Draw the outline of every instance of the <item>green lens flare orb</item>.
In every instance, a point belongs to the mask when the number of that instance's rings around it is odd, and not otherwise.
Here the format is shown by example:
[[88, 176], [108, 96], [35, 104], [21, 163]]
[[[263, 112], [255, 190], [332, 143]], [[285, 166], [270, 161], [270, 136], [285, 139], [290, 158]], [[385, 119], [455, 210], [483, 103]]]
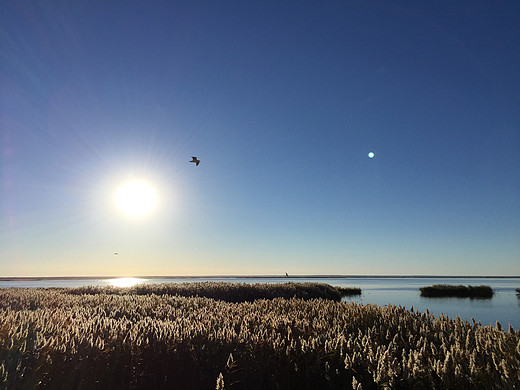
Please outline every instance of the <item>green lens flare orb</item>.
[[369, 158], [372, 158], [376, 155], [372, 152], [369, 152], [368, 155]]

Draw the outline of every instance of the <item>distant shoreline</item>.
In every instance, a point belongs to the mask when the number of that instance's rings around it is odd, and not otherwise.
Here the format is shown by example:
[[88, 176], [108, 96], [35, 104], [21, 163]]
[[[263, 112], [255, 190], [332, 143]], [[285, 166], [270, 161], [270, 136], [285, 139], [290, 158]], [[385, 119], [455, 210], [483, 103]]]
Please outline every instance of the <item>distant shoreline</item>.
[[330, 279], [334, 278], [355, 279], [388, 279], [392, 278], [401, 279], [415, 279], [419, 278], [430, 279], [520, 279], [520, 276], [487, 276], [439, 275], [291, 275], [287, 276], [283, 275], [203, 275], [199, 276], [58, 276], [36, 277], [0, 277], [0, 282], [5, 281], [30, 281], [53, 280], [96, 280], [113, 279], [127, 277], [131, 277], [143, 279], [235, 279]]

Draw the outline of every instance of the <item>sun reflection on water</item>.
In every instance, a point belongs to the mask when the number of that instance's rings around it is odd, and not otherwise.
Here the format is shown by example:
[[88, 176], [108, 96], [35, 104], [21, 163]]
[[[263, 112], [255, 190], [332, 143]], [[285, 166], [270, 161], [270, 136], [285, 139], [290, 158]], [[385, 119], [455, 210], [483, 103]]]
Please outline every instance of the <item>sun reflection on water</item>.
[[109, 279], [108, 281], [112, 286], [119, 287], [130, 287], [140, 283], [142, 283], [147, 280], [145, 279], [126, 277], [128, 278], [123, 278]]

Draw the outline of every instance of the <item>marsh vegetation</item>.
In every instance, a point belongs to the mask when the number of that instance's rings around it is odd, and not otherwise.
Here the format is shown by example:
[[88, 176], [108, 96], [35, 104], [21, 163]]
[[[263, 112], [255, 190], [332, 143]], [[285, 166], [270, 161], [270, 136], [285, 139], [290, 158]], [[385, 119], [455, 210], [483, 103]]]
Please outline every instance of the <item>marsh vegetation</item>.
[[437, 389], [442, 388], [487, 389], [520, 388], [520, 332], [510, 328], [506, 331], [500, 324], [489, 326], [408, 310], [399, 306], [360, 305], [327, 299], [277, 298], [238, 302], [231, 302], [198, 296], [184, 296], [152, 293], [139, 295], [126, 289], [81, 292], [77, 289], [0, 289], [0, 388], [7, 389], [130, 389], [384, 389]]
[[161, 295], [173, 295], [187, 297], [205, 297], [230, 302], [250, 302], [260, 299], [289, 298], [311, 299], [318, 298], [340, 301], [342, 297], [361, 294], [361, 289], [352, 287], [337, 287], [322, 283], [296, 283], [292, 282], [282, 283], [253, 283], [207, 282], [187, 282], [181, 283], [138, 284], [127, 288], [90, 286], [66, 289], [68, 288], [59, 289], [64, 293], [80, 295], [85, 294], [148, 295], [152, 294]]
[[494, 293], [491, 287], [483, 285], [479, 286], [475, 286], [453, 285], [441, 284], [443, 285], [434, 285], [420, 288], [421, 296], [428, 297], [456, 297], [483, 298], [492, 298]]

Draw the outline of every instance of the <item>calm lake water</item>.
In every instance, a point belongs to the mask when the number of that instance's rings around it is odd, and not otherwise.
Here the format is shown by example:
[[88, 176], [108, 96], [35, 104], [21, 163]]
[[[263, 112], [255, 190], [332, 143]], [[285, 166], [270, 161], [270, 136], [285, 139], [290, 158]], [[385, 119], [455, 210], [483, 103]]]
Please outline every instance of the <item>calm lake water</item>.
[[[454, 319], [458, 314], [463, 320], [469, 321], [473, 318], [485, 325], [494, 325], [498, 320], [506, 330], [510, 323], [516, 330], [520, 329], [520, 300], [514, 289], [520, 288], [520, 278], [375, 278], [339, 278], [164, 278], [142, 279], [136, 280], [122, 279], [73, 279], [59, 280], [55, 279], [0, 281], [0, 288], [15, 287], [31, 288], [95, 286], [120, 285], [138, 283], [157, 283], [217, 281], [252, 283], [315, 282], [325, 283], [336, 286], [361, 288], [363, 293], [359, 296], [350, 297], [343, 300], [364, 304], [391, 305], [400, 305], [409, 309], [413, 306], [416, 311], [427, 311], [437, 316], [442, 313]], [[488, 285], [492, 287], [495, 293], [492, 299], [446, 298], [421, 298], [419, 288], [433, 284], [472, 285]]]

